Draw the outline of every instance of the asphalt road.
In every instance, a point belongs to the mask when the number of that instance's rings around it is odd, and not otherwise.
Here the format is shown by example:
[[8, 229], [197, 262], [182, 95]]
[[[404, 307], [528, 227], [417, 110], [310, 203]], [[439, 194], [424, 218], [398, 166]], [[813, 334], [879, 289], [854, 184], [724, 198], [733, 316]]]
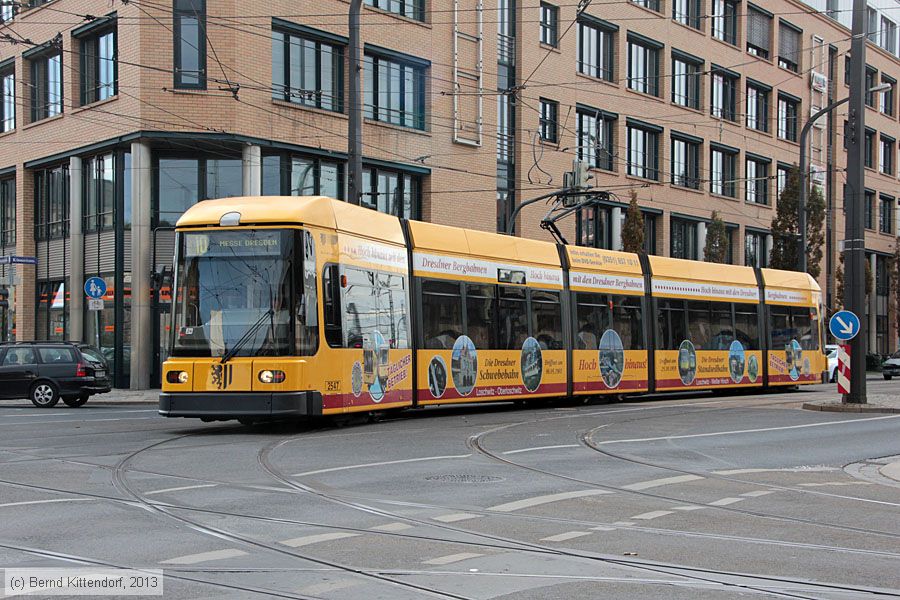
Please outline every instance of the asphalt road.
[[[262, 597], [406, 600], [410, 598], [516, 599], [633, 598], [691, 599], [761, 597], [834, 599], [900, 597], [900, 484], [878, 474], [878, 460], [900, 455], [900, 415], [828, 413], [799, 410], [800, 402], [832, 392], [834, 386], [820, 386], [817, 392], [730, 396], [697, 395], [609, 404], [568, 404], [521, 408], [505, 405], [427, 409], [373, 423], [338, 427], [325, 424], [254, 427], [163, 419], [147, 404], [37, 410], [21, 404], [0, 407], [0, 567], [114, 566], [165, 570], [165, 598], [239, 598]], [[872, 380], [870, 391], [891, 394], [900, 384]]]

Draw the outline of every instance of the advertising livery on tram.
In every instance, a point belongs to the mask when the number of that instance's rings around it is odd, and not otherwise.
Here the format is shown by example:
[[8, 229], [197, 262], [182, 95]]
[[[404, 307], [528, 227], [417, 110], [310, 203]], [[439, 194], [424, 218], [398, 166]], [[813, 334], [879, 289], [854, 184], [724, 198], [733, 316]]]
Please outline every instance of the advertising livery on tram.
[[324, 197], [251, 197], [204, 201], [189, 209], [178, 221], [171, 349], [164, 366], [159, 408], [163, 416], [252, 421], [275, 417], [306, 417], [376, 411], [434, 404], [746, 387], [792, 386], [821, 382], [825, 368], [820, 288], [808, 274], [683, 260], [569, 246], [401, 219]]

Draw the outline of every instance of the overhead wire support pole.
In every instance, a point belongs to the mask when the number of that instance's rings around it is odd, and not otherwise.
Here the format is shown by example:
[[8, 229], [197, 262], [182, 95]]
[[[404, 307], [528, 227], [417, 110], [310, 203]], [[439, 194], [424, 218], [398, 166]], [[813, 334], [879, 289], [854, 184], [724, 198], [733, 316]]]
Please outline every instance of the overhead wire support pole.
[[359, 205], [361, 201], [362, 157], [362, 104], [360, 78], [361, 64], [360, 17], [363, 0], [351, 0], [349, 12], [349, 38], [348, 51], [349, 82], [348, 89], [349, 97], [348, 146], [348, 200], [350, 204]]
[[[849, 135], [847, 154], [846, 233], [844, 243], [845, 269], [844, 306], [862, 319], [866, 314], [865, 241], [864, 205], [865, 187], [864, 153], [865, 109], [866, 22], [867, 10], [867, 0], [853, 0], [852, 36], [850, 58], [850, 76]], [[850, 392], [842, 398], [845, 403], [866, 403], [866, 364], [867, 332], [865, 327], [860, 327], [860, 331], [851, 341], [851, 373]]]

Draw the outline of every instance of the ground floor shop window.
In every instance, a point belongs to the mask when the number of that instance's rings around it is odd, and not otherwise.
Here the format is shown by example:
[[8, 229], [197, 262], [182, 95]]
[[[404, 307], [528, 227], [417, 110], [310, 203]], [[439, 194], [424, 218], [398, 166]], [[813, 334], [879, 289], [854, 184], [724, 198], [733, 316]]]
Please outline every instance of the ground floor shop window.
[[66, 286], [64, 281], [46, 281], [38, 283], [35, 334], [37, 340], [47, 340], [62, 341], [66, 340], [66, 325], [68, 318], [68, 302]]

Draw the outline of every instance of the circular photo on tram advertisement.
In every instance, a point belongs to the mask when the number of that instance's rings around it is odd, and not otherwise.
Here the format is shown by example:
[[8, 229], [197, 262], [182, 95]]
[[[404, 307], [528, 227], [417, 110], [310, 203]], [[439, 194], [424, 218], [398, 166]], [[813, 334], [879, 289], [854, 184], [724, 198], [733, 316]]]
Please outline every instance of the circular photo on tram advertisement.
[[601, 378], [605, 386], [613, 390], [619, 385], [622, 379], [625, 364], [624, 347], [621, 339], [618, 333], [611, 329], [607, 329], [601, 337], [599, 344], [599, 366]]
[[680, 379], [684, 385], [691, 385], [696, 377], [697, 365], [697, 360], [695, 348], [692, 342], [688, 340], [683, 340], [679, 347], [678, 354], [678, 368]]
[[362, 394], [363, 378], [363, 369], [360, 362], [356, 361], [352, 366], [351, 377], [351, 389], [354, 396], [358, 398]]
[[534, 337], [528, 337], [523, 343], [521, 355], [521, 375], [524, 386], [528, 392], [532, 392], [536, 391], [540, 385], [542, 379], [543, 365], [541, 348], [539, 343]]
[[428, 373], [428, 379], [429, 391], [434, 398], [441, 398], [446, 390], [447, 382], [447, 370], [445, 362], [443, 358], [439, 356], [433, 356], [429, 364]]
[[797, 340], [791, 340], [791, 342], [785, 346], [786, 359], [788, 374], [791, 380], [795, 381], [799, 379], [802, 356], [802, 348]]
[[385, 394], [389, 367], [389, 345], [381, 333], [377, 331], [363, 334], [363, 381], [368, 387], [369, 394], [373, 401], [377, 403], [383, 399]]
[[758, 359], [756, 355], [751, 355], [747, 361], [747, 372], [748, 378], [751, 383], [755, 383], [757, 381], [759, 374], [759, 363]]
[[453, 346], [451, 357], [451, 373], [454, 387], [461, 396], [466, 396], [470, 394], [475, 387], [477, 372], [477, 352], [473, 341], [467, 336], [464, 335], [457, 338]]
[[731, 343], [729, 351], [729, 370], [731, 378], [734, 383], [739, 383], [743, 380], [746, 365], [744, 347], [739, 341], [736, 340]]

